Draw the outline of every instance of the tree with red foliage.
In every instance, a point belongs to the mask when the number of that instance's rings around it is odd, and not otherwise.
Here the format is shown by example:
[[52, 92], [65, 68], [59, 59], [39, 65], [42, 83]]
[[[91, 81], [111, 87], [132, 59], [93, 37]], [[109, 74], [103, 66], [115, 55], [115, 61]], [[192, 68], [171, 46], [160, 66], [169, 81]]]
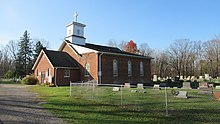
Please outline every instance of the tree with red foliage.
[[125, 45], [124, 50], [125, 51], [130, 53], [134, 53], [134, 55], [137, 51], [137, 47], [136, 42], [135, 44], [133, 40], [131, 40]]

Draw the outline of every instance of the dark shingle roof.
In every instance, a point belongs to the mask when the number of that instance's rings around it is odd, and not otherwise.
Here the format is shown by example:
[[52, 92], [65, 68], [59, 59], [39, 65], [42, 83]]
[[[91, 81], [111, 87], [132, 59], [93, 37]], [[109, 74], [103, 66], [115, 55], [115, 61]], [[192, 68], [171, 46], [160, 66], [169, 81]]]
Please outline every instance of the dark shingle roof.
[[105, 52], [116, 53], [121, 54], [134, 56], [145, 57], [151, 59], [153, 59], [151, 57], [147, 56], [140, 55], [136, 54], [130, 53], [123, 51], [116, 47], [112, 47], [106, 46], [98, 45], [87, 43], [84, 45], [79, 45], [81, 46], [96, 50], [101, 52]]
[[68, 53], [59, 51], [45, 50], [44, 48], [44, 51], [46, 55], [50, 61], [53, 66], [56, 67], [79, 67], [77, 63]]

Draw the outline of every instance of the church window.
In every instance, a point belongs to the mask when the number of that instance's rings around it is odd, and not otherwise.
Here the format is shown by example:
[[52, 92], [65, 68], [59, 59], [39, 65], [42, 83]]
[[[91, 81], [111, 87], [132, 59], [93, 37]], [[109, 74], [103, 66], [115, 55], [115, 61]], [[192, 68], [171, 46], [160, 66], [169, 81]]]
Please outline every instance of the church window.
[[77, 29], [77, 35], [80, 35], [80, 31], [81, 30]]
[[47, 76], [49, 77], [50, 73], [50, 68], [48, 68]]
[[144, 69], [143, 62], [140, 62], [140, 76], [144, 76]]
[[118, 77], [118, 64], [117, 60], [114, 59], [113, 62], [113, 77]]
[[64, 77], [70, 77], [70, 70], [69, 69], [65, 69], [64, 72]]
[[87, 63], [85, 65], [85, 76], [89, 76], [90, 74], [90, 65], [91, 64]]
[[128, 75], [129, 77], [132, 76], [132, 64], [130, 60], [128, 62]]

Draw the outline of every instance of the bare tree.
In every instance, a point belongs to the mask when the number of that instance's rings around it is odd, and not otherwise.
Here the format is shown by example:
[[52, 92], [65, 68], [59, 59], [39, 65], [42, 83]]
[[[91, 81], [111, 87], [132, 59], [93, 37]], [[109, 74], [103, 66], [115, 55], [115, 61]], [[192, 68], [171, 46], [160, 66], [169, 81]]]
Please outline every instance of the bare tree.
[[9, 52], [11, 56], [13, 59], [14, 60], [16, 60], [16, 58], [18, 50], [18, 41], [10, 40], [6, 46], [6, 48]]
[[113, 39], [112, 39], [108, 41], [108, 46], [115, 47], [117, 47], [117, 41]]
[[147, 43], [143, 43], [139, 45], [139, 52], [141, 55], [148, 56], [152, 55], [153, 51], [154, 50], [150, 48]]

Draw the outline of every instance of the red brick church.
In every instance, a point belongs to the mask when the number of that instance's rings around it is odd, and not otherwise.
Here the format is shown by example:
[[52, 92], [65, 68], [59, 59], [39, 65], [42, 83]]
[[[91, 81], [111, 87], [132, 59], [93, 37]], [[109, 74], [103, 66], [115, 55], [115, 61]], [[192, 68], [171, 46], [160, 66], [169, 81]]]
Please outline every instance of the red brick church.
[[84, 28], [86, 25], [74, 21], [67, 25], [67, 33], [66, 37], [60, 47], [58, 51], [46, 50], [42, 50], [39, 55], [32, 69], [34, 70], [34, 74], [38, 79], [41, 84], [46, 82], [53, 83], [56, 85], [69, 85], [70, 81], [75, 82], [79, 82], [83, 81], [94, 80], [101, 85], [102, 83], [109, 84], [118, 84], [131, 83], [131, 84], [144, 83], [145, 84], [149, 82], [151, 78], [151, 57], [128, 53], [121, 50], [119, 48], [86, 43], [86, 39], [84, 36]]

